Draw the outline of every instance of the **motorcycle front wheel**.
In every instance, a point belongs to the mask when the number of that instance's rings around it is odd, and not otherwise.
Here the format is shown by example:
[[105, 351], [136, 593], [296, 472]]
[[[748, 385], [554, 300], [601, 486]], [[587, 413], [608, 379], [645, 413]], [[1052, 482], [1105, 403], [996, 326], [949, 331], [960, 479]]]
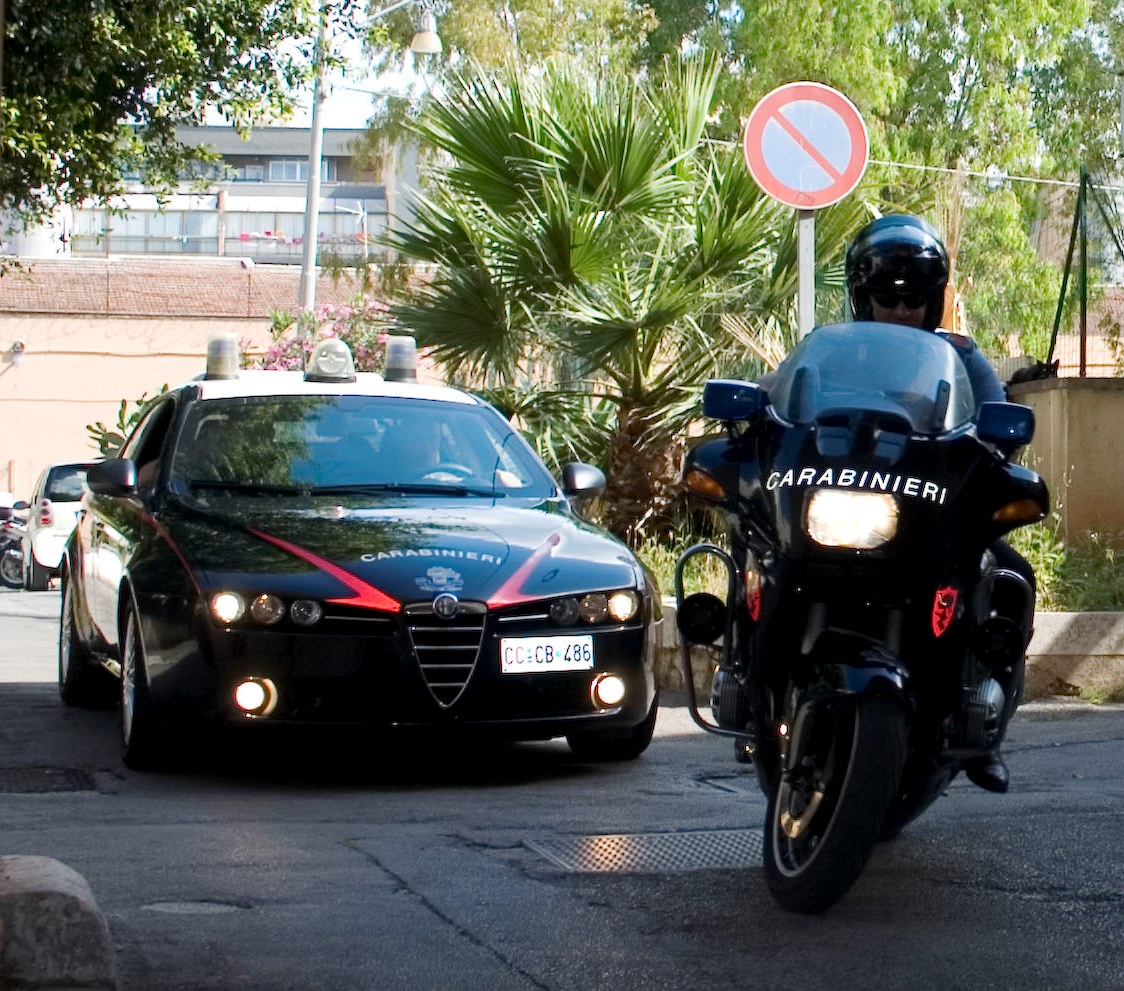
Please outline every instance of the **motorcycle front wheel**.
[[854, 696], [822, 708], [806, 731], [802, 760], [798, 766], [778, 773], [770, 789], [763, 850], [765, 875], [770, 892], [781, 907], [794, 912], [812, 913], [826, 910], [844, 896], [858, 878], [876, 844], [883, 819], [896, 795], [905, 758], [908, 729], [904, 710], [894, 701], [874, 697]]
[[0, 580], [6, 587], [22, 589], [24, 584], [23, 573], [23, 558], [21, 553], [13, 548], [9, 548], [0, 555]]

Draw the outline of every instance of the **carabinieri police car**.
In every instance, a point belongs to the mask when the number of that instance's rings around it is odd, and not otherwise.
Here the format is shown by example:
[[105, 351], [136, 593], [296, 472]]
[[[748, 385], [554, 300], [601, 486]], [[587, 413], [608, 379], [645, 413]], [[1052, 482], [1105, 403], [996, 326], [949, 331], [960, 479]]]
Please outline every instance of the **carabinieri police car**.
[[160, 396], [148, 408], [117, 456], [91, 467], [81, 517], [63, 558], [59, 661], [59, 694], [71, 705], [99, 705], [119, 694], [124, 761], [133, 768], [156, 768], [203, 722], [433, 728], [525, 740], [563, 737], [582, 759], [630, 759], [644, 751], [651, 739], [658, 708], [652, 659], [660, 597], [650, 574], [623, 544], [579, 518], [571, 503], [603, 489], [604, 475], [591, 465], [569, 464], [559, 486], [525, 440], [493, 407], [464, 391], [418, 384], [411, 369], [394, 381], [355, 371], [351, 354], [339, 339], [321, 341], [302, 372], [240, 371], [233, 341], [218, 339], [208, 349], [208, 373]]

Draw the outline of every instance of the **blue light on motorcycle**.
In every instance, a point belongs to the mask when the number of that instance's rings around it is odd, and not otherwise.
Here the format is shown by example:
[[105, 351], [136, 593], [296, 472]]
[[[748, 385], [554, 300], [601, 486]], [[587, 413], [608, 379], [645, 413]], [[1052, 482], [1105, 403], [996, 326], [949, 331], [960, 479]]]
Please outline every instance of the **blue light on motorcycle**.
[[819, 489], [811, 494], [806, 511], [806, 530], [811, 539], [822, 546], [869, 550], [882, 546], [895, 536], [898, 523], [898, 505], [894, 497], [888, 493], [847, 491], [836, 489]]

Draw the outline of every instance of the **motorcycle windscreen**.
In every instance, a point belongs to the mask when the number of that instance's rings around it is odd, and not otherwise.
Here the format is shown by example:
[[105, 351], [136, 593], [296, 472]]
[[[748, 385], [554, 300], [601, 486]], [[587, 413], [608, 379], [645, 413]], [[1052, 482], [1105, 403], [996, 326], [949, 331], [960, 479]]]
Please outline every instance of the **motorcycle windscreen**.
[[769, 391], [771, 403], [778, 415], [792, 423], [812, 424], [830, 412], [859, 409], [878, 410], [907, 417], [914, 433], [933, 435], [943, 434], [973, 419], [975, 403], [967, 370], [952, 345], [934, 333], [904, 326], [870, 322], [822, 325], [807, 335], [778, 368]]

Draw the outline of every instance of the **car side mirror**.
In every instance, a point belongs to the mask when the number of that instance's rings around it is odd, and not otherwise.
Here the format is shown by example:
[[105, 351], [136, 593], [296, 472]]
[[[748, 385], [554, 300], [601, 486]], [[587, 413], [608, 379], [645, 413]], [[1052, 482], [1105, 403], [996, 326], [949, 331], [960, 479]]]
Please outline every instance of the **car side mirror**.
[[21, 511], [29, 509], [30, 507], [28, 502], [24, 500], [19, 500], [14, 503], [12, 508], [17, 511]]
[[562, 474], [562, 491], [568, 498], [592, 498], [601, 494], [606, 486], [606, 479], [602, 471], [595, 466], [575, 461], [564, 466]]
[[90, 467], [87, 471], [86, 484], [91, 491], [97, 494], [116, 497], [133, 495], [137, 494], [137, 472], [135, 462], [130, 459], [108, 459]]
[[1004, 402], [985, 402], [980, 405], [977, 418], [977, 435], [982, 441], [992, 444], [1008, 457], [1017, 449], [1030, 443], [1034, 435], [1035, 423], [1034, 412], [1031, 407], [1019, 404]]
[[761, 416], [769, 404], [768, 392], [758, 384], [739, 380], [716, 379], [707, 381], [704, 386], [702, 403], [704, 416], [726, 422], [753, 421]]

